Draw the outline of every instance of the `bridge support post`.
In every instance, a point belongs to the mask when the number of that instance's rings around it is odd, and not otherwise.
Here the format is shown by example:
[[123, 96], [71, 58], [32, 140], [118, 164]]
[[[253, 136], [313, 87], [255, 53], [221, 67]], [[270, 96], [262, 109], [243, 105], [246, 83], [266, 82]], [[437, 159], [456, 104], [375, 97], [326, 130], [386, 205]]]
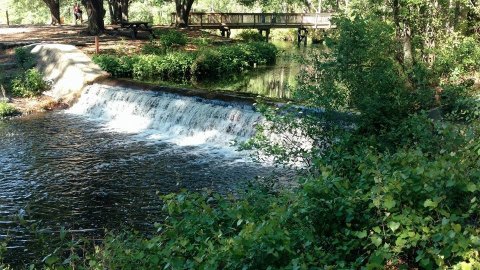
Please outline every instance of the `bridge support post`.
[[297, 35], [297, 44], [299, 47], [302, 41], [303, 41], [305, 47], [307, 44], [307, 38], [308, 30], [305, 28], [298, 28]]
[[267, 42], [269, 41], [270, 29], [271, 28], [266, 28], [268, 29], [258, 29], [259, 32], [262, 37], [263, 35], [263, 31], [265, 31], [265, 41]]
[[222, 28], [220, 29], [221, 33], [221, 36], [224, 37], [230, 38], [231, 34], [231, 30], [227, 28]]

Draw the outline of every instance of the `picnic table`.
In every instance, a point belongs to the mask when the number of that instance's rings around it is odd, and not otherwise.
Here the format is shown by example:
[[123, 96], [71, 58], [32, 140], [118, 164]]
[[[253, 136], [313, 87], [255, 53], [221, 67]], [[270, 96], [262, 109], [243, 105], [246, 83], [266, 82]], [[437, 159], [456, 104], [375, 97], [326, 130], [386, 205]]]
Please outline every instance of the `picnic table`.
[[118, 27], [114, 27], [114, 30], [118, 30], [120, 28], [128, 29], [132, 29], [132, 36], [135, 40], [137, 37], [138, 30], [148, 31], [153, 37], [154, 35], [154, 34], [151, 26], [149, 26], [149, 22], [139, 21], [131, 21], [129, 22], [121, 22], [119, 26]]

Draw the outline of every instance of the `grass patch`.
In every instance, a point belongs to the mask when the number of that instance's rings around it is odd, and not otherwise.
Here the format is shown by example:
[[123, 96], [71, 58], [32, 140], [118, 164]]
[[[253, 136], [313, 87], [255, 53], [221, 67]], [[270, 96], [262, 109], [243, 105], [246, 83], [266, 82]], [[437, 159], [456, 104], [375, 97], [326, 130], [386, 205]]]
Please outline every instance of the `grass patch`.
[[6, 102], [0, 102], [0, 118], [14, 116], [20, 113], [19, 112], [13, 105]]

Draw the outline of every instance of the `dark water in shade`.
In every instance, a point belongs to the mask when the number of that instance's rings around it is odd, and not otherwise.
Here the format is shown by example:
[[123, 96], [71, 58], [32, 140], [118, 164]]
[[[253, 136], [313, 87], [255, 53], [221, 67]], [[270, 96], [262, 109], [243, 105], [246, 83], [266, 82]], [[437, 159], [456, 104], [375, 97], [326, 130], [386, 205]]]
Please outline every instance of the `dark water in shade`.
[[30, 233], [17, 220], [19, 215], [25, 219], [27, 225], [37, 222], [43, 229], [59, 230], [61, 226], [71, 230], [93, 230], [93, 234], [101, 234], [103, 228], [118, 229], [125, 226], [142, 230], [148, 230], [152, 223], [159, 220], [161, 202], [157, 193], [164, 194], [186, 188], [190, 190], [198, 190], [206, 188], [225, 193], [236, 190], [248, 180], [258, 175], [269, 175], [273, 169], [237, 158], [239, 154], [228, 155], [221, 152], [210, 152], [191, 146], [182, 146], [139, 139], [134, 135], [104, 130], [101, 123], [92, 121], [84, 117], [58, 112], [0, 121], [0, 240], [8, 235], [12, 239], [9, 243], [10, 250], [6, 257], [7, 261], [21, 261], [28, 258], [34, 250], [29, 249]]
[[323, 45], [315, 45], [307, 47], [302, 46], [298, 47], [292, 42], [276, 41], [272, 43], [277, 46], [279, 52], [277, 56], [275, 65], [269, 66], [260, 66], [250, 71], [246, 74], [235, 76], [226, 76], [221, 80], [213, 82], [207, 82], [199, 83], [197, 86], [202, 88], [228, 90], [237, 92], [250, 93], [273, 98], [282, 99], [287, 99], [292, 98], [292, 90], [298, 85], [297, 77], [301, 71], [303, 59], [313, 50], [323, 50]]

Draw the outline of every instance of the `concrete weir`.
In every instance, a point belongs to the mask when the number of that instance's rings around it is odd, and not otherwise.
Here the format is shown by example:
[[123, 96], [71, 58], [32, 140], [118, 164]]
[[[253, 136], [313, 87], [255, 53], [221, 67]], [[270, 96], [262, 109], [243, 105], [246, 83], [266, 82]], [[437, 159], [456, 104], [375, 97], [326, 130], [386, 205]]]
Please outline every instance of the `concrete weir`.
[[37, 58], [37, 69], [44, 74], [47, 81], [51, 82], [51, 89], [43, 94], [50, 96], [56, 99], [70, 99], [81, 92], [85, 86], [93, 83], [110, 76], [97, 65], [85, 54], [74, 46], [61, 44], [37, 44], [31, 46], [31, 51]]

